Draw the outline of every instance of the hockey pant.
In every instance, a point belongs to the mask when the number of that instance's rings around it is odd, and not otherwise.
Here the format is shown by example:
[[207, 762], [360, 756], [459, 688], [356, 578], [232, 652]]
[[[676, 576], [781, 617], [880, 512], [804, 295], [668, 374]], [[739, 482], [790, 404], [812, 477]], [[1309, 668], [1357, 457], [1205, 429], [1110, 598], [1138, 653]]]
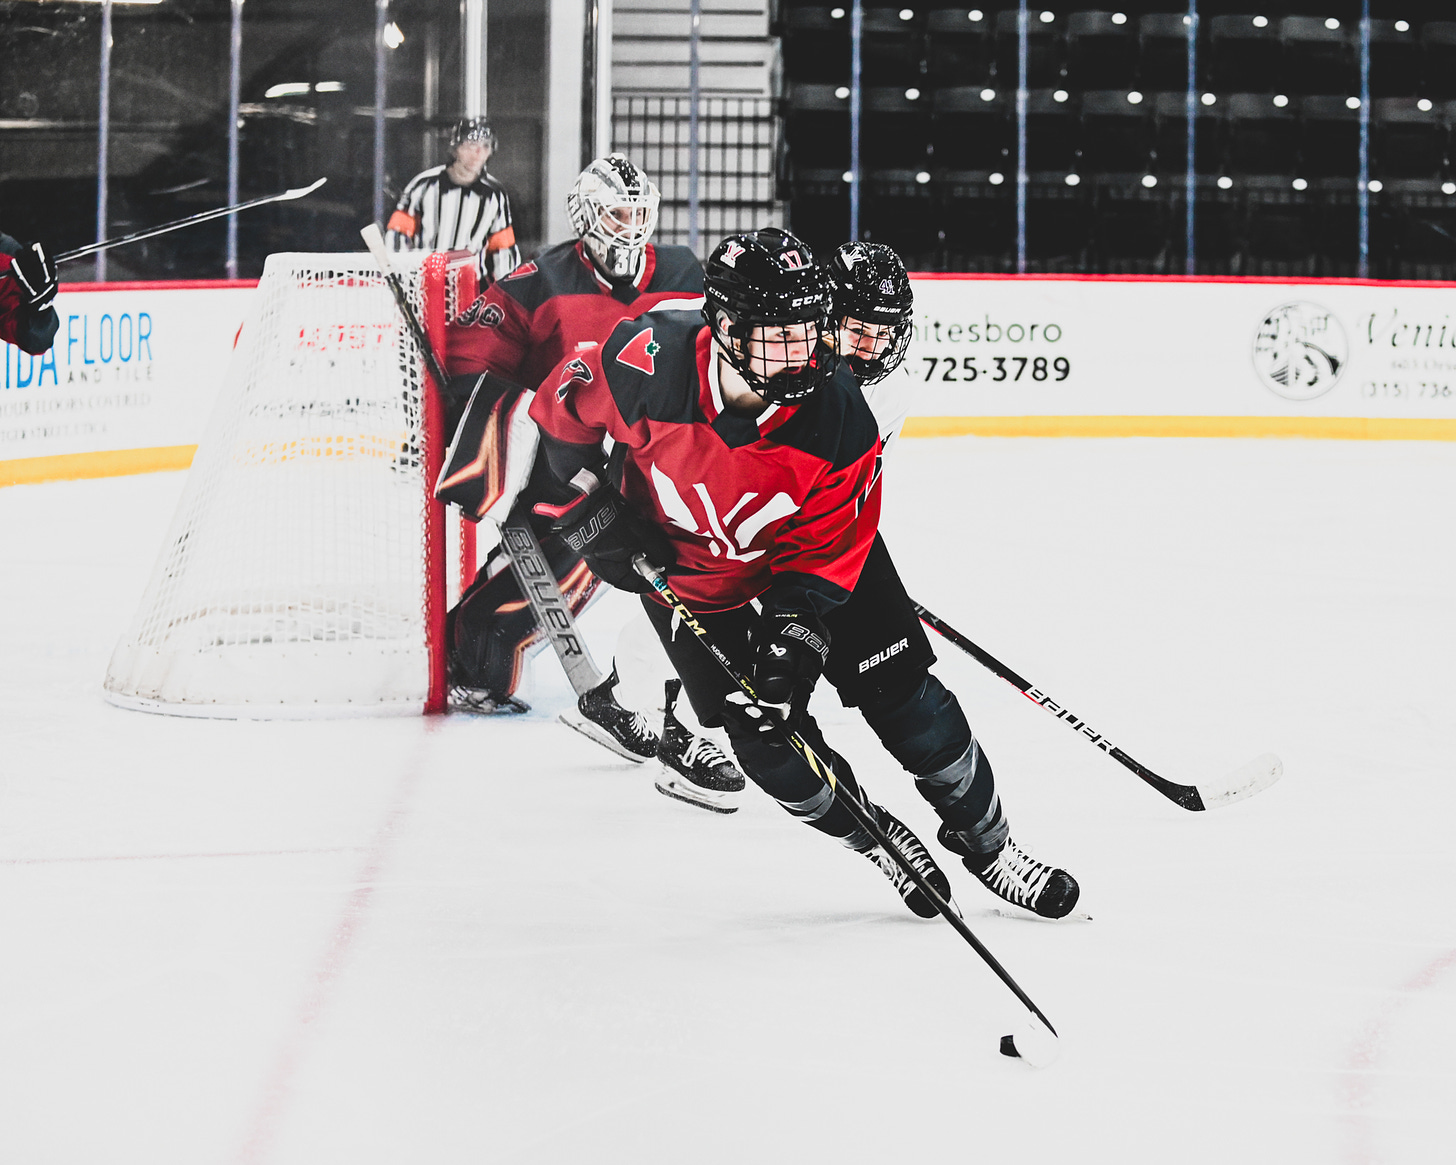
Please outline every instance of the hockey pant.
[[[1009, 832], [995, 786], [994, 774], [954, 695], [928, 670], [935, 657], [882, 539], [878, 535], [852, 597], [825, 620], [832, 640], [824, 674], [846, 706], [857, 707], [889, 753], [915, 778], [916, 787], [969, 854], [996, 854]], [[873, 844], [830, 789], [793, 751], [756, 732], [739, 732], [730, 723], [727, 733], [744, 773], [795, 816], [853, 849], [865, 850]], [[676, 625], [672, 611], [646, 595], [642, 603], [679, 675], [700, 722], [712, 726], [724, 725], [723, 699], [737, 687], [691, 631]], [[696, 615], [714, 643], [746, 674], [750, 666], [749, 633], [760, 617], [750, 604], [726, 612]], [[826, 743], [816, 721], [806, 713], [798, 730], [810, 747], [830, 764], [839, 783], [863, 801], [850, 765]]]

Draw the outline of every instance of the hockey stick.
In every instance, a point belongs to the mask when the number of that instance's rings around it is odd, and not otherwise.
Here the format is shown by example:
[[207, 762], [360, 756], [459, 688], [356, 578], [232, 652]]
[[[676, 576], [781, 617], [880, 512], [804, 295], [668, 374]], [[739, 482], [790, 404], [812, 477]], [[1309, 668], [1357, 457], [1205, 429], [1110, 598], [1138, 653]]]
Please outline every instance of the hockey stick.
[[1199, 785], [1185, 785], [1166, 780], [1134, 759], [1063, 706], [918, 603], [912, 600], [912, 605], [922, 621], [998, 676], [1010, 683], [1030, 699], [1131, 771], [1164, 796], [1185, 809], [1196, 811], [1219, 807], [1250, 797], [1275, 783], [1282, 774], [1282, 761], [1272, 753], [1263, 753], [1218, 781]]
[[[566, 601], [532, 530], [525, 525], [502, 527], [502, 542], [512, 571], [539, 624], [577, 694], [582, 695], [601, 684], [602, 677], [587, 651], [585, 642], [577, 631], [569, 605]], [[425, 359], [431, 375], [442, 392], [447, 381], [446, 374], [392, 264], [378, 224], [369, 223], [360, 233], [392, 293], [397, 305]]]
[[279, 194], [261, 197], [229, 206], [212, 210], [116, 238], [103, 241], [57, 255], [54, 260], [57, 264], [80, 258], [125, 244], [142, 240], [262, 205], [301, 198], [313, 192], [326, 182], [327, 178], [321, 178], [308, 186], [287, 190]]
[[[811, 771], [828, 785], [859, 826], [869, 833], [932, 903], [943, 918], [955, 929], [1029, 1011], [1035, 1022], [1021, 1034], [1020, 1044], [1013, 1035], [1002, 1039], [1002, 1052], [1016, 1055], [1041, 1068], [1057, 1055], [1058, 1035], [1049, 1020], [971, 930], [957, 912], [914, 867], [891, 841], [857, 797], [839, 785], [831, 768], [798, 732], [789, 729], [771, 712], [763, 712], [774, 729], [804, 761]], [[638, 574], [648, 582], [748, 698], [757, 706], [758, 698], [750, 680], [734, 664], [668, 584], [662, 573], [639, 554], [633, 564]]]

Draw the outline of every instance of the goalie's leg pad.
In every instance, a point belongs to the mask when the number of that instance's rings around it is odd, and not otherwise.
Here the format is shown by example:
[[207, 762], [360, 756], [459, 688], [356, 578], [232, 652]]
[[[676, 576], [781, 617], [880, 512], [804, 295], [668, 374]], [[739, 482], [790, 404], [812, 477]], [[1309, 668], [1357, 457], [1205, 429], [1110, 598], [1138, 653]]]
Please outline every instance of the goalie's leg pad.
[[[450, 613], [447, 630], [451, 651], [452, 683], [485, 691], [498, 701], [513, 694], [519, 685], [526, 652], [541, 636], [535, 616], [517, 583], [504, 554], [498, 554]], [[580, 614], [599, 584], [584, 563], [560, 538], [548, 538], [542, 549], [574, 615]]]

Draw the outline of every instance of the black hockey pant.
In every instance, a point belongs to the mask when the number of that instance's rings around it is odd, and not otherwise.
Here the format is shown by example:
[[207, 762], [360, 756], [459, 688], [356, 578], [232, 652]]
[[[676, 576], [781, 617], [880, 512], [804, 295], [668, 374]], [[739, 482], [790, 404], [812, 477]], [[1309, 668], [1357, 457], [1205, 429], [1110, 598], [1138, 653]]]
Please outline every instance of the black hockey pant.
[[[928, 670], [935, 657], [882, 540], [878, 536], [852, 597], [826, 620], [832, 639], [825, 673], [846, 706], [857, 706], [888, 752], [915, 778], [917, 788], [952, 833], [956, 852], [990, 855], [1000, 850], [1008, 833], [992, 771], [956, 699]], [[793, 751], [773, 737], [728, 725], [729, 739], [745, 774], [794, 815], [857, 851], [873, 845], [830, 789]], [[643, 605], [681, 679], [701, 724], [723, 726], [722, 701], [736, 686], [691, 630], [675, 626], [672, 611], [645, 595]], [[731, 611], [697, 616], [714, 643], [745, 673], [750, 669], [749, 634], [760, 616], [747, 604]], [[863, 801], [850, 765], [826, 743], [814, 718], [805, 715], [798, 730], [814, 751], [830, 764], [839, 782]]]

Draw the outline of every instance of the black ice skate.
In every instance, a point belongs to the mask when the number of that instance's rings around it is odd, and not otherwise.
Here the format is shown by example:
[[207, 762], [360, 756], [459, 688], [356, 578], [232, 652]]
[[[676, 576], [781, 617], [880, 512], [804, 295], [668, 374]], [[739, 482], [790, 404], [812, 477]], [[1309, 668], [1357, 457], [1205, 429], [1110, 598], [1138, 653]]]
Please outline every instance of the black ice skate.
[[1008, 902], [1050, 919], [1060, 919], [1071, 913], [1079, 898], [1079, 885], [1067, 871], [1048, 866], [1027, 854], [1008, 836], [1001, 850], [993, 856], [967, 854], [967, 847], [960, 835], [942, 827], [937, 836], [943, 845], [962, 856], [964, 864], [990, 890]]
[[577, 713], [565, 712], [559, 717], [562, 722], [620, 756], [639, 763], [657, 755], [659, 739], [642, 714], [625, 709], [616, 701], [613, 691], [619, 680], [615, 665], [611, 673], [600, 685], [579, 696]]
[[745, 777], [714, 742], [705, 737], [695, 735], [675, 717], [674, 709], [682, 681], [674, 679], [665, 682], [665, 713], [663, 733], [658, 744], [657, 757], [664, 769], [654, 784], [657, 790], [667, 796], [719, 813], [737, 812], [739, 796], [746, 786]]
[[[883, 807], [874, 807], [874, 812], [885, 835], [923, 878], [954, 908], [949, 881], [916, 835]], [[938, 912], [935, 906], [883, 847], [877, 845], [864, 853], [885, 874], [910, 910], [920, 918], [934, 917]]]

